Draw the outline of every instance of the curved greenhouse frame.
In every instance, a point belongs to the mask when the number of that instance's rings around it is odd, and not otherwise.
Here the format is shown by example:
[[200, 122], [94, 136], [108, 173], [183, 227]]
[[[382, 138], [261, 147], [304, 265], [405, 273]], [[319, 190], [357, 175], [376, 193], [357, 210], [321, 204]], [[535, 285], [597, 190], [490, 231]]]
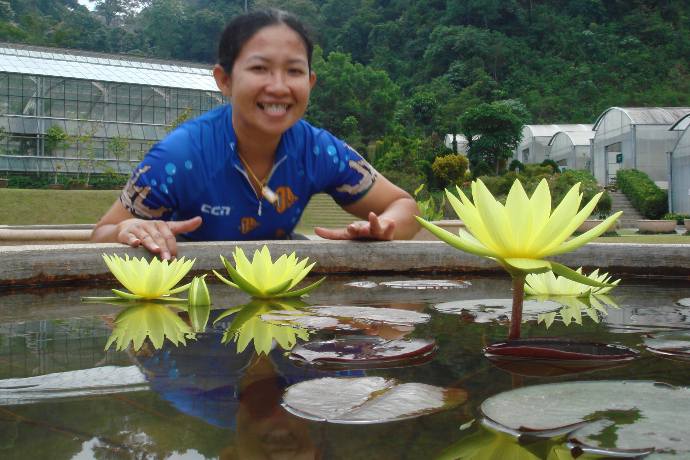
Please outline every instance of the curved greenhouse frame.
[[557, 163], [561, 169], [590, 169], [590, 148], [591, 140], [595, 133], [591, 129], [588, 131], [562, 131], [555, 134], [548, 143], [550, 155], [549, 158]]
[[553, 124], [551, 125], [524, 125], [522, 129], [522, 135], [521, 140], [514, 152], [513, 158], [518, 160], [525, 164], [532, 163], [540, 163], [549, 157], [549, 143], [554, 134], [561, 131], [587, 131], [591, 130], [591, 125], [575, 124]]
[[0, 172], [26, 172], [47, 173], [70, 174], [111, 172], [128, 174], [153, 144], [165, 136], [171, 127], [181, 120], [198, 115], [224, 102], [212, 76], [210, 66], [108, 54], [0, 43]]
[[617, 169], [637, 169], [646, 173], [663, 189], [667, 186], [669, 170], [667, 157], [677, 142], [680, 134], [676, 131], [670, 131], [669, 127], [690, 112], [690, 107], [636, 107], [629, 108], [611, 107], [600, 115], [594, 125], [595, 136], [592, 141], [592, 171], [598, 182], [604, 186], [615, 182]]

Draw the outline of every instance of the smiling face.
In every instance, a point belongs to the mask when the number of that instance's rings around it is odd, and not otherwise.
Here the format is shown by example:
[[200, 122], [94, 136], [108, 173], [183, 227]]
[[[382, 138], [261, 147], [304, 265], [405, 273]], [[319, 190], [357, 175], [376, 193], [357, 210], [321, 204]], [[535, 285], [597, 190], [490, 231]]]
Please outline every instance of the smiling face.
[[305, 44], [299, 35], [284, 23], [261, 28], [245, 43], [237, 57], [229, 75], [219, 66], [213, 68], [217, 83], [223, 94], [229, 97], [233, 106], [233, 126], [239, 139], [249, 135], [256, 140], [258, 135], [264, 141], [276, 142], [284, 132], [297, 122], [305, 114], [311, 88], [315, 82], [315, 74], [310, 72]]

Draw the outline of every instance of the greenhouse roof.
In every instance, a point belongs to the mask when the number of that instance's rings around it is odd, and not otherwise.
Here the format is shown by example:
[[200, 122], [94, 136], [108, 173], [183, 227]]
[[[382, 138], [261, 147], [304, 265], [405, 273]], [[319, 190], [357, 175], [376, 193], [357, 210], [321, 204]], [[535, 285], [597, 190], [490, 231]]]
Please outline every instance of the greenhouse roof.
[[563, 135], [569, 138], [571, 142], [574, 146], [589, 145], [591, 139], [593, 139], [595, 132], [591, 130], [587, 131], [560, 131], [552, 136], [552, 137], [547, 145], [552, 145], [557, 136]]
[[684, 116], [690, 113], [690, 107], [611, 107], [602, 113], [596, 121], [593, 129], [597, 130], [599, 124], [608, 113], [612, 111], [620, 111], [626, 115], [631, 120], [631, 124], [638, 125], [670, 125], [674, 123]]
[[592, 130], [592, 125], [586, 124], [552, 124], [548, 125], [523, 125], [523, 132], [526, 130], [530, 131], [532, 137], [551, 137], [558, 132], [563, 131], [571, 132], [576, 131], [588, 131]]
[[192, 63], [157, 60], [131, 56], [87, 52], [83, 51], [0, 43], [0, 72], [60, 77], [132, 84], [144, 84], [157, 86], [218, 92], [210, 67]]
[[690, 124], [690, 114], [688, 114], [678, 120], [669, 130], [678, 130], [682, 131], [686, 129]]

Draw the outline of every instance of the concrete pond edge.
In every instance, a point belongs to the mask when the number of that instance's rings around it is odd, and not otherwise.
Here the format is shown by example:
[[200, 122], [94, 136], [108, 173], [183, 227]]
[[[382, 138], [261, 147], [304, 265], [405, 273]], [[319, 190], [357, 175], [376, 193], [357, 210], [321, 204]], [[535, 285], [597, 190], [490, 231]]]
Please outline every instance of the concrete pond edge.
[[[502, 269], [493, 261], [459, 251], [442, 242], [412, 241], [373, 242], [315, 240], [304, 241], [198, 242], [179, 243], [178, 255], [196, 259], [193, 273], [207, 273], [214, 269], [223, 269], [219, 255], [229, 256], [237, 245], [249, 254], [267, 244], [274, 258], [280, 254], [295, 252], [299, 258], [307, 257], [316, 264], [313, 272], [317, 274], [394, 273], [415, 276], [431, 275], [441, 273], [501, 273]], [[149, 256], [143, 248], [136, 249], [117, 244], [88, 244], [0, 246], [0, 289], [12, 287], [72, 284], [111, 277], [101, 257], [102, 253], [136, 256]], [[617, 275], [688, 277], [690, 273], [690, 245], [670, 244], [591, 243], [578, 250], [552, 259], [574, 268], [599, 269]]]

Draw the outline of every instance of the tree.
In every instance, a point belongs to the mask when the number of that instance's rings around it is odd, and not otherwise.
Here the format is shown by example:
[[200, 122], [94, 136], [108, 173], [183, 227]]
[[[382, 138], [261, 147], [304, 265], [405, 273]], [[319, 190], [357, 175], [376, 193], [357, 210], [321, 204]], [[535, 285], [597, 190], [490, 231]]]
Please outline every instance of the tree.
[[512, 152], [517, 146], [521, 138], [522, 127], [528, 120], [528, 113], [520, 102], [513, 100], [506, 100], [481, 104], [465, 112], [460, 118], [459, 122], [462, 132], [468, 140], [468, 155], [470, 162], [470, 169], [476, 174], [482, 163], [489, 164], [497, 175], [507, 159], [511, 158]]

